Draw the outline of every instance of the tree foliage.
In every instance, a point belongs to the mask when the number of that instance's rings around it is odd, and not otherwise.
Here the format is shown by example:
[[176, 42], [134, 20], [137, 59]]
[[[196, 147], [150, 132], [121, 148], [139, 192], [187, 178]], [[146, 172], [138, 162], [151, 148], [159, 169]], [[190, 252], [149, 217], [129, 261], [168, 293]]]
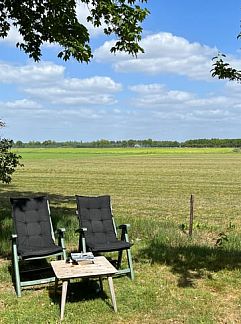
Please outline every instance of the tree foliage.
[[224, 58], [227, 56], [221, 53], [219, 54], [213, 58], [214, 64], [213, 62], [213, 67], [211, 71], [213, 77], [217, 77], [216, 76], [220, 79], [228, 79], [232, 81], [241, 81], [241, 71], [239, 71], [231, 67], [229, 63], [226, 62], [225, 63], [223, 58]]
[[[90, 40], [90, 36], [87, 27], [77, 20], [76, 7], [78, 1], [74, 0], [25, 0], [21, 1], [11, 0], [0, 0], [0, 37], [7, 38], [11, 25], [16, 26], [23, 38], [23, 42], [15, 44], [37, 62], [41, 57], [41, 46], [44, 42], [57, 43], [64, 49], [58, 53], [58, 57], [67, 60], [72, 57], [81, 62], [88, 62], [92, 57], [92, 52], [89, 44]], [[104, 26], [104, 33], [107, 35], [115, 34], [117, 38], [115, 45], [111, 48], [111, 52], [124, 51], [133, 55], [143, 51], [139, 44], [141, 37], [142, 30], [141, 23], [149, 13], [147, 9], [136, 4], [137, 2], [141, 4], [148, 0], [78, 0], [88, 6], [90, 13], [86, 20], [92, 23], [95, 27]]]
[[[219, 52], [219, 54], [213, 58], [214, 64], [213, 62], [213, 67], [211, 71], [213, 77], [217, 77], [220, 79], [227, 79], [231, 81], [241, 81], [241, 71], [234, 68], [230, 66], [230, 64], [224, 61], [224, 58], [227, 56]], [[241, 32], [237, 37], [239, 39], [241, 36]]]
[[[21, 156], [14, 153], [10, 151], [13, 145], [13, 141], [11, 140], [4, 139], [0, 139], [0, 182], [5, 183], [10, 183], [12, 179], [12, 175], [18, 166], [23, 166], [20, 162]], [[0, 127], [4, 127], [4, 124], [0, 119]]]
[[107, 148], [136, 147], [198, 147], [202, 148], [205, 147], [231, 147], [241, 149], [241, 138], [233, 139], [221, 139], [217, 138], [205, 139], [207, 138], [199, 139], [190, 139], [183, 142], [174, 141], [168, 140], [153, 140], [149, 138], [148, 139], [138, 140], [134, 139], [122, 140], [112, 140], [102, 139], [95, 141], [84, 142], [82, 141], [74, 141], [58, 142], [51, 140], [47, 140], [42, 142], [38, 141], [29, 141], [27, 144], [21, 141], [17, 141], [13, 143], [13, 147], [22, 148], [57, 148], [61, 147], [70, 148]]

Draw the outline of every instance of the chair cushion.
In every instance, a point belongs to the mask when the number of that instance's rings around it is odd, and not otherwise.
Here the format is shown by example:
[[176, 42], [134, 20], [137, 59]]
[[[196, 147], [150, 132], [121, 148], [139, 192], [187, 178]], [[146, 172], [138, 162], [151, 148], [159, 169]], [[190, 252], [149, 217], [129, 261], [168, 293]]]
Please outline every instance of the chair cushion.
[[110, 200], [110, 196], [89, 197], [81, 196], [76, 196], [78, 212], [80, 227], [84, 227], [88, 229], [85, 233], [86, 243], [87, 247], [93, 251], [98, 252], [111, 251], [115, 251], [130, 248], [130, 243], [125, 242], [117, 239], [115, 229], [113, 224], [111, 208]]
[[12, 214], [15, 228], [15, 231], [17, 235], [17, 246], [18, 254], [24, 257], [37, 257], [54, 254], [62, 251], [62, 248], [56, 245], [55, 244], [52, 235], [50, 218], [47, 199], [46, 197], [37, 197], [33, 198], [10, 198], [13, 210]]
[[54, 255], [59, 253], [63, 252], [63, 249], [61, 247], [54, 244], [52, 246], [40, 248], [41, 249], [36, 250], [36, 248], [31, 249], [31, 247], [28, 251], [27, 249], [21, 250], [18, 251], [22, 258], [24, 259], [28, 258], [41, 257]]
[[89, 249], [94, 252], [105, 252], [118, 251], [128, 249], [132, 246], [131, 245], [129, 242], [125, 242], [120, 240], [116, 240], [116, 242], [108, 243], [103, 245], [99, 244], [93, 245], [92, 247], [91, 243], [89, 244], [88, 245]]

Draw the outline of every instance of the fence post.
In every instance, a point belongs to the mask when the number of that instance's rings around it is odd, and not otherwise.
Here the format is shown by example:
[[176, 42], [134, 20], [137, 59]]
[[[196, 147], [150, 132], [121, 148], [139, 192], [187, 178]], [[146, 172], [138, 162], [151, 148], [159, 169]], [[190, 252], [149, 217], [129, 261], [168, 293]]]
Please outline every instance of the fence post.
[[190, 211], [189, 226], [189, 237], [192, 237], [193, 228], [193, 224], [194, 210], [194, 195], [191, 194], [190, 201]]

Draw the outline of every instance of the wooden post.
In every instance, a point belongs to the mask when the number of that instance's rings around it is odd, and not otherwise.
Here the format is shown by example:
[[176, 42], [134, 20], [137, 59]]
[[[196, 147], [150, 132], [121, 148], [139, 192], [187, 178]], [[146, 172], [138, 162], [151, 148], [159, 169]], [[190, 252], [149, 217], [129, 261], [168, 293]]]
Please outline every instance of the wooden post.
[[189, 226], [189, 237], [192, 237], [193, 228], [193, 224], [194, 210], [194, 195], [191, 194], [190, 201], [190, 211]]

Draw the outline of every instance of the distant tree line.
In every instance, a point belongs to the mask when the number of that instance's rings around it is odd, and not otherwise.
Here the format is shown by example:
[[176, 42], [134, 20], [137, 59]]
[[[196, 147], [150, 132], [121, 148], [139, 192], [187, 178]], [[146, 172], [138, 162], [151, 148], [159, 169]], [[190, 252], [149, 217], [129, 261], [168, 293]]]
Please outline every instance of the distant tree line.
[[211, 139], [200, 139], [188, 140], [182, 143], [180, 143], [180, 146], [185, 147], [228, 147], [240, 148], [241, 146], [241, 139], [222, 139], [215, 138]]
[[13, 147], [18, 148], [50, 148], [61, 147], [84, 148], [110, 148], [137, 147], [198, 147], [202, 148], [207, 147], [230, 147], [241, 148], [241, 139], [222, 139], [215, 138], [211, 139], [196, 139], [188, 140], [183, 142], [173, 141], [159, 141], [150, 139], [138, 140], [128, 139], [130, 140], [120, 140], [114, 141], [102, 139], [95, 141], [86, 142], [80, 141], [72, 141], [58, 142], [51, 140], [46, 140], [42, 142], [38, 141], [30, 141], [26, 143], [21, 141], [13, 142]]

